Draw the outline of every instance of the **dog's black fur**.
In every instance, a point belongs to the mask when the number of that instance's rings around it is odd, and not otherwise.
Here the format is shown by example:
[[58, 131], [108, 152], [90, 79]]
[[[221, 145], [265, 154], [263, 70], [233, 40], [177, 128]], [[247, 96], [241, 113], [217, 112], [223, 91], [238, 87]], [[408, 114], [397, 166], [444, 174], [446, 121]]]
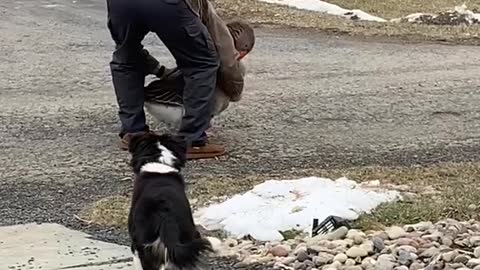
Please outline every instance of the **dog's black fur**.
[[[181, 141], [169, 135], [158, 135], [151, 133], [134, 136], [129, 145], [129, 150], [132, 156], [131, 165], [136, 176], [131, 206], [128, 221], [128, 228], [132, 243], [131, 247], [132, 253], [137, 254], [143, 270], [176, 269], [195, 269], [203, 253], [212, 250], [210, 242], [206, 239], [201, 237], [195, 226], [190, 205], [185, 193], [185, 185], [183, 177], [179, 172], [186, 162], [186, 145]], [[160, 161], [178, 171], [162, 173], [148, 172], [141, 172], [141, 167], [148, 163], [160, 163]], [[170, 155], [160, 148], [159, 143], [174, 155], [174, 159], [161, 158]], [[167, 254], [168, 263], [165, 265], [165, 249]], [[166, 164], [164, 160], [171, 161], [172, 164]]]

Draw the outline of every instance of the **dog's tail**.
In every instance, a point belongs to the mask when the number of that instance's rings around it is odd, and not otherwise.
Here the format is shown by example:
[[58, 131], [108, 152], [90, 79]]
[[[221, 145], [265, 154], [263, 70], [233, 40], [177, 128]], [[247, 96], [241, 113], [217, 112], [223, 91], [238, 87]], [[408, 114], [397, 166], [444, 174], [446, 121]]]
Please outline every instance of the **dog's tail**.
[[180, 268], [197, 266], [198, 264], [202, 262], [201, 258], [204, 253], [213, 251], [210, 243], [207, 239], [203, 238], [197, 238], [192, 241], [187, 243], [177, 243], [170, 247], [167, 246], [167, 250], [168, 257], [174, 265]]
[[170, 222], [166, 221], [160, 229], [160, 241], [157, 241], [156, 245], [157, 250], [162, 250], [164, 251], [159, 253], [166, 259], [162, 260], [167, 264], [172, 264], [181, 269], [194, 267], [202, 263], [202, 256], [206, 253], [214, 251], [212, 244], [209, 240], [200, 236], [194, 238], [188, 241], [180, 241], [180, 230], [176, 222]]

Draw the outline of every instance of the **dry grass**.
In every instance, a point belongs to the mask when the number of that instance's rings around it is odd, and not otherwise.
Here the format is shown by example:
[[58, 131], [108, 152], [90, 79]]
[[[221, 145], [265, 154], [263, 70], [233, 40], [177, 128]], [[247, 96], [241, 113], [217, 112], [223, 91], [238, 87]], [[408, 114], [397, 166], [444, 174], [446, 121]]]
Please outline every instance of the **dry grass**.
[[127, 228], [128, 214], [130, 203], [130, 198], [122, 196], [110, 196], [112, 197], [107, 197], [96, 202], [89, 207], [80, 212], [78, 216], [85, 222], [110, 227], [115, 227], [125, 229]]
[[380, 0], [329, 0], [328, 2], [335, 4], [348, 9], [360, 9], [368, 13], [387, 19], [399, 18], [414, 13], [433, 13], [450, 10], [457, 6], [459, 6], [465, 3], [469, 9], [476, 9], [480, 8], [480, 1], [476, 0], [471, 1], [453, 0]]
[[[468, 164], [453, 164], [447, 163], [425, 167], [376, 167], [354, 168], [342, 170], [311, 170], [296, 172], [282, 178], [289, 178], [316, 175], [324, 177], [337, 178], [343, 176], [359, 181], [379, 180], [383, 183], [390, 183], [400, 185], [408, 185], [413, 192], [418, 192], [418, 196], [410, 200], [382, 205], [374, 213], [362, 216], [356, 224], [359, 228], [370, 229], [385, 225], [414, 223], [423, 220], [436, 221], [443, 218], [453, 218], [467, 220], [472, 218], [479, 219], [480, 215], [479, 207], [480, 197], [480, 163]], [[212, 178], [206, 178], [196, 179], [196, 183], [190, 187], [190, 196], [195, 206], [203, 205], [214, 199], [246, 191], [255, 185], [268, 179], [279, 179], [279, 175], [269, 175], [260, 177], [254, 177], [246, 179]], [[128, 213], [129, 199], [125, 197], [110, 197], [100, 201], [80, 213], [81, 218], [94, 223], [109, 226], [125, 228]], [[421, 193], [427, 187], [432, 187], [440, 193], [434, 195]]]
[[[357, 221], [358, 228], [373, 228], [398, 224], [404, 224], [415, 223], [424, 220], [435, 222], [443, 218], [452, 218], [461, 220], [476, 219], [480, 219], [480, 164], [476, 163], [474, 164], [441, 164], [428, 167], [408, 168], [368, 168], [346, 171], [344, 174], [353, 179], [361, 179], [364, 181], [375, 180], [379, 179], [383, 181], [410, 186], [418, 195], [415, 199], [394, 203], [385, 204], [376, 209], [374, 213], [364, 216]], [[433, 187], [439, 194], [427, 194], [424, 189], [426, 187]]]
[[[386, 37], [412, 41], [442, 41], [455, 43], [472, 44], [480, 44], [480, 26], [433, 26], [404, 23], [390, 23], [356, 22], [334, 16], [290, 8], [282, 6], [265, 3], [254, 0], [215, 0], [215, 5], [220, 15], [228, 20], [240, 18], [255, 24], [270, 25], [279, 25], [300, 28], [309, 28], [322, 32], [347, 34], [352, 36], [373, 37]], [[389, 0], [385, 1], [373, 0], [358, 0], [358, 8], [365, 9], [366, 6], [373, 10], [378, 9], [378, 15], [384, 14], [388, 17], [396, 17], [396, 13], [401, 14], [409, 8], [413, 10], [417, 9], [404, 3], [421, 2], [426, 2], [422, 5], [425, 9], [429, 8], [439, 11], [450, 4], [440, 5], [437, 7], [428, 1], [412, 0]], [[350, 7], [354, 4], [348, 0], [335, 0], [340, 4], [350, 2]], [[394, 8], [393, 5], [398, 2], [402, 4]], [[480, 6], [480, 2], [476, 2], [476, 6]], [[446, 3], [450, 0], [441, 0]]]

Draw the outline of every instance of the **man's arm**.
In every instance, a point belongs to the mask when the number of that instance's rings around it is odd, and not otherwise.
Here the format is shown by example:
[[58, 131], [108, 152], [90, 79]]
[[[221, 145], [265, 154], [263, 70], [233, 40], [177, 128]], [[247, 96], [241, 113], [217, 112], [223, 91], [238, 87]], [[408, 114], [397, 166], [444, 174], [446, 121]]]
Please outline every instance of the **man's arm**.
[[226, 95], [230, 97], [231, 101], [240, 101], [244, 85], [244, 75], [245, 71], [243, 66], [238, 59], [239, 54], [235, 47], [233, 39], [224, 21], [219, 17], [210, 1], [206, 0], [207, 9], [207, 14], [202, 14], [202, 20], [206, 25], [209, 32], [216, 46], [220, 61], [220, 67], [217, 79], [217, 86], [224, 91]]
[[150, 75], [154, 75], [161, 79], [162, 79], [167, 76], [168, 76], [173, 72], [177, 70], [178, 69], [169, 69], [159, 63], [159, 61], [155, 58], [145, 49], [143, 49], [142, 54], [144, 63], [145, 71], [144, 69], [145, 76]]
[[147, 49], [143, 49], [142, 52], [143, 60], [145, 64], [145, 74], [148, 75], [156, 75], [161, 68], [162, 67], [157, 59], [156, 59], [152, 56], [150, 54]]

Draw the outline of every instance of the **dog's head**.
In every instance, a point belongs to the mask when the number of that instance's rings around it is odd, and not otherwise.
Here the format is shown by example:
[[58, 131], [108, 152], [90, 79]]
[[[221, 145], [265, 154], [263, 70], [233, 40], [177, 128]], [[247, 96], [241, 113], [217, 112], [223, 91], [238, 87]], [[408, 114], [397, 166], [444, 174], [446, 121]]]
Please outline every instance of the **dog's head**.
[[129, 151], [132, 156], [131, 161], [131, 165], [135, 173], [139, 173], [142, 166], [148, 163], [159, 163], [170, 167], [178, 171], [185, 166], [186, 160], [186, 143], [184, 139], [174, 136], [168, 134], [158, 135], [151, 132], [147, 132], [133, 136], [129, 144]]

